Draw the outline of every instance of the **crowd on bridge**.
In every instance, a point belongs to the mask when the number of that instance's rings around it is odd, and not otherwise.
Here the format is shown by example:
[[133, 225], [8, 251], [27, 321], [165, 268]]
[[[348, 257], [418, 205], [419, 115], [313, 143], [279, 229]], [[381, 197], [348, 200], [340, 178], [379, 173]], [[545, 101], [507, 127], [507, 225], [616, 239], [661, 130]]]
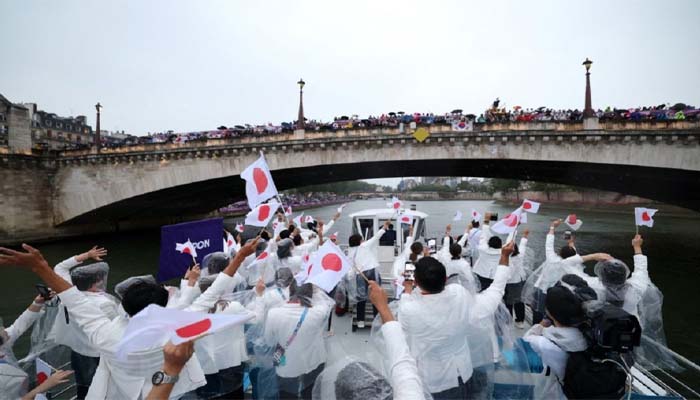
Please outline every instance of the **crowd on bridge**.
[[[554, 109], [546, 107], [524, 108], [520, 106], [502, 107], [498, 98], [490, 108], [478, 115], [466, 113], [458, 109], [443, 114], [394, 112], [361, 118], [357, 115], [335, 117], [332, 121], [305, 120], [305, 129], [309, 131], [331, 132], [339, 130], [370, 128], [396, 128], [413, 123], [419, 126], [452, 124], [456, 130], [465, 130], [468, 123], [476, 129], [493, 124], [515, 122], [525, 123], [536, 122], [558, 122], [562, 123], [582, 121], [584, 111], [576, 109]], [[182, 143], [204, 141], [211, 139], [229, 139], [271, 135], [294, 132], [296, 121], [277, 124], [220, 126], [213, 130], [186, 132], [169, 131], [156, 133], [149, 133], [144, 136], [131, 136], [121, 141], [104, 144], [108, 148], [157, 143]], [[623, 109], [608, 107], [594, 111], [597, 118], [601, 121], [629, 121], [636, 122], [655, 121], [696, 120], [700, 119], [700, 109], [680, 103], [671, 106], [666, 104]]]

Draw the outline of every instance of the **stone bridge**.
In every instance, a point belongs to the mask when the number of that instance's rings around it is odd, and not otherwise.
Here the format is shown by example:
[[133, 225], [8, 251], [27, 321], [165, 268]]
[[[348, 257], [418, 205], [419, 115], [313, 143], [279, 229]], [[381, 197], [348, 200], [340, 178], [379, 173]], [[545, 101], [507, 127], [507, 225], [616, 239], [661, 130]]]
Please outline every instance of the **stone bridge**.
[[92, 152], [66, 152], [58, 156], [0, 154], [0, 172], [3, 194], [0, 198], [3, 214], [0, 218], [0, 243], [161, 224], [206, 213], [244, 197], [244, 184], [239, 175], [263, 150], [279, 190], [308, 185], [355, 179], [413, 176], [481, 176], [543, 181], [568, 184], [635, 195], [700, 211], [700, 122], [672, 122], [600, 124], [600, 129], [585, 129], [581, 123], [517, 123], [489, 126], [489, 130], [456, 133], [450, 126], [429, 126], [430, 137], [420, 144], [409, 133], [393, 128], [352, 130], [332, 132], [302, 132], [181, 144], [154, 144], [103, 150], [100, 154]]

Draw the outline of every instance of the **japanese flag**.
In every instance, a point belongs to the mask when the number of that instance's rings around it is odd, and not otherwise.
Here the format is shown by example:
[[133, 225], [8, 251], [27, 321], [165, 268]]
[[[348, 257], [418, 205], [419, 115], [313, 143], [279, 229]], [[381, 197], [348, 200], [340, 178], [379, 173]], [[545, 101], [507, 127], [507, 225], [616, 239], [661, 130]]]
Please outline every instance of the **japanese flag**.
[[266, 227], [269, 223], [271, 219], [275, 216], [275, 213], [280, 206], [280, 203], [275, 200], [273, 200], [268, 203], [260, 204], [252, 210], [246, 215], [245, 224], [248, 225], [260, 227]]
[[521, 216], [520, 223], [523, 224], [527, 223], [527, 215], [529, 214], [525, 213], [522, 213]]
[[509, 234], [513, 233], [516, 229], [520, 220], [522, 212], [520, 208], [518, 208], [493, 225], [491, 228], [491, 230], [499, 234]]
[[482, 215], [474, 209], [472, 209], [471, 214], [471, 221], [479, 221], [482, 219]]
[[169, 341], [176, 345], [231, 327], [243, 324], [253, 318], [253, 314], [248, 313], [236, 314], [210, 314], [184, 311], [171, 308], [165, 308], [155, 304], [151, 304], [130, 319], [123, 336], [117, 347], [117, 356], [119, 360], [125, 361], [130, 353], [140, 352], [162, 347]]
[[453, 219], [453, 221], [460, 221], [462, 218], [462, 213], [459, 211], [457, 211], [454, 216]]
[[292, 209], [291, 205], [285, 208], [284, 211], [285, 216], [291, 216], [292, 214]]
[[637, 207], [635, 210], [635, 220], [637, 226], [642, 226], [653, 227], [654, 220], [653, 219], [654, 214], [659, 210], [655, 209], [651, 209], [647, 208]]
[[275, 238], [279, 236], [279, 235], [283, 230], [287, 229], [287, 227], [284, 222], [274, 221], [272, 227], [273, 227], [274, 235]]
[[233, 248], [236, 242], [233, 236], [230, 232], [226, 231], [226, 239], [224, 239], [224, 243], [223, 250], [227, 255], [232, 247]]
[[245, 229], [243, 224], [236, 224], [236, 228], [235, 226], [236, 231], [240, 232], [238, 233], [243, 233]]
[[331, 240], [337, 240], [338, 234], [340, 232], [334, 232], [336, 233], [331, 234], [329, 238]]
[[540, 203], [524, 199], [524, 200], [521, 207], [523, 211], [529, 212], [532, 213], [538, 213], [539, 207], [540, 207]]
[[577, 231], [582, 225], [582, 220], [578, 219], [576, 215], [574, 214], [569, 214], [565, 220], [565, 222], [572, 230]]
[[331, 241], [326, 241], [312, 257], [308, 271], [307, 283], [312, 283], [327, 292], [331, 291], [347, 273], [351, 267], [351, 262], [340, 248]]
[[304, 218], [304, 222], [308, 224], [308, 223], [312, 223], [316, 220], [310, 215], [308, 215]]
[[261, 264], [265, 262], [268, 258], [270, 254], [269, 247], [269, 243], [268, 246], [262, 253], [256, 257], [254, 261], [247, 265], [246, 269], [249, 269], [253, 267]]
[[246, 181], [246, 194], [249, 206], [252, 209], [267, 200], [278, 195], [277, 191], [268, 166], [262, 153], [260, 158], [246, 168], [241, 174], [241, 178]]
[[192, 258], [196, 258], [197, 257], [197, 253], [195, 248], [192, 242], [191, 242], [189, 238], [184, 244], [176, 243], [176, 248], [175, 250], [180, 252], [182, 254], [187, 254], [192, 256]]
[[342, 213], [342, 210], [346, 207], [347, 203], [346, 203], [344, 204], [343, 204], [337, 208], [337, 212], [340, 213]]
[[413, 223], [413, 219], [410, 215], [403, 213], [397, 217], [397, 221], [402, 224], [405, 224], [410, 225]]
[[387, 204], [388, 206], [396, 211], [398, 211], [403, 205], [403, 203], [396, 197], [392, 197], [392, 202]]
[[[52, 374], [54, 369], [47, 363], [40, 358], [36, 358], [35, 362], [36, 368], [36, 376], [37, 384], [39, 385], [45, 382]], [[45, 393], [40, 393], [33, 397], [37, 400], [47, 400]]]

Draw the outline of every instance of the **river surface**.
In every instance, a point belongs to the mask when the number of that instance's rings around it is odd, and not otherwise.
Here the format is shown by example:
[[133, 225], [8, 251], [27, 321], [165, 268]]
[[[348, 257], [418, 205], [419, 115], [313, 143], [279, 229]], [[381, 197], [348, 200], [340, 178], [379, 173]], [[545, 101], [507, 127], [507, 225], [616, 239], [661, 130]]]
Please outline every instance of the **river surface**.
[[[700, 268], [700, 214], [691, 214], [681, 217], [665, 216], [662, 204], [655, 218], [655, 226], [651, 228], [642, 227], [640, 232], [644, 239], [643, 249], [649, 260], [649, 271], [652, 280], [664, 294], [663, 314], [669, 347], [700, 364]], [[552, 207], [544, 203], [537, 214], [530, 214], [526, 227], [531, 230], [529, 247], [533, 253], [535, 265], [539, 265], [544, 259], [544, 240], [551, 218], [563, 218], [570, 213], [575, 213], [584, 222], [577, 235], [576, 245], [580, 253], [605, 252], [623, 260], [632, 268], [632, 252], [631, 242], [635, 232], [633, 209], [622, 211], [602, 208], [596, 210]], [[145, 231], [89, 236], [42, 244], [38, 246], [52, 266], [73, 255], [86, 251], [94, 245], [106, 247], [110, 253], [106, 259], [111, 269], [108, 283], [110, 292], [115, 284], [130, 276], [157, 273], [159, 254], [159, 229]], [[487, 201], [415, 201], [418, 210], [428, 213], [427, 232], [429, 236], [439, 236], [447, 223], [452, 223], [454, 235], [463, 231], [468, 221], [452, 222], [455, 211], [460, 210], [466, 217], [474, 207], [478, 212], [494, 211], [503, 216], [514, 208]], [[17, 269], [5, 270], [0, 287], [2, 291], [0, 314], [8, 326], [31, 302], [35, 295], [34, 285], [40, 281], [30, 273]], [[348, 204], [341, 218], [328, 234], [338, 231], [340, 243], [346, 243], [350, 230], [350, 213], [369, 208], [385, 208], [388, 200], [359, 200]], [[326, 221], [335, 213], [337, 205], [305, 210], [305, 214]], [[29, 334], [25, 335], [15, 346], [16, 355], [21, 358], [27, 351]], [[563, 243], [561, 236], [564, 230], [562, 224], [557, 235], [556, 249]], [[227, 223], [241, 222], [242, 218], [226, 219]], [[586, 267], [592, 273], [592, 264]], [[694, 386], [700, 386], [700, 382], [694, 381]]]

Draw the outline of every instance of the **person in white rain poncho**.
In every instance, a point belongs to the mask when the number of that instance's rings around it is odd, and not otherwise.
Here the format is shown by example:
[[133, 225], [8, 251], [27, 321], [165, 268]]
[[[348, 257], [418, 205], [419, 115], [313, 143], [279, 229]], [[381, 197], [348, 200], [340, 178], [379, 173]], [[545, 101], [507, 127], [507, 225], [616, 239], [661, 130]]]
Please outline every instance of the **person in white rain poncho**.
[[497, 236], [492, 236], [490, 229], [490, 213], [486, 213], [483, 222], [483, 229], [481, 233], [478, 248], [479, 257], [473, 266], [473, 271], [479, 279], [481, 290], [485, 290], [493, 281], [500, 257], [502, 244], [502, 240]]
[[[99, 262], [84, 266], [79, 265], [90, 259], [100, 262], [107, 253], [105, 249], [94, 247], [88, 251], [65, 260], [54, 267], [54, 271], [65, 280], [73, 285], [79, 290], [111, 320], [117, 317], [118, 304], [116, 299], [105, 292], [109, 270], [107, 263]], [[77, 399], [84, 399], [100, 361], [100, 355], [99, 350], [90, 344], [87, 336], [77, 324], [71, 321], [70, 313], [65, 304], [61, 303], [52, 329], [48, 337], [58, 344], [68, 346], [71, 350], [71, 366], [75, 373]]]
[[442, 263], [446, 270], [448, 283], [460, 283], [473, 293], [477, 293], [479, 287], [468, 261], [462, 258], [463, 247], [466, 243], [467, 239], [467, 235], [462, 235], [459, 241], [453, 244], [450, 236], [451, 230], [451, 225], [447, 225], [446, 230], [441, 249], [433, 256]]
[[[0, 265], [18, 265], [32, 271], [57, 292], [59, 297], [69, 311], [70, 317], [86, 334], [91, 345], [99, 349], [101, 360], [87, 395], [87, 399], [134, 399], [146, 396], [150, 390], [153, 370], [142, 371], [137, 362], [132, 361], [124, 362], [117, 359], [116, 354], [117, 347], [127, 327], [129, 318], [121, 315], [111, 320], [84, 294], [54, 272], [38, 250], [24, 244], [25, 253], [2, 248], [0, 252]], [[168, 301], [168, 292], [160, 285], [143, 280], [132, 280], [131, 284], [123, 288], [122, 307], [128, 316], [133, 316], [150, 304], [155, 304], [165, 307]], [[176, 398], [205, 384], [204, 374], [198, 361], [193, 358], [186, 365], [173, 389], [171, 397]], [[232, 276], [247, 255], [253, 254], [257, 239], [243, 247], [231, 262]], [[160, 352], [161, 344], [151, 350]]]
[[513, 250], [513, 243], [503, 247], [492, 285], [480, 294], [473, 295], [459, 284], [445, 284], [447, 276], [444, 266], [433, 257], [425, 257], [416, 263], [415, 278], [416, 289], [414, 290], [410, 281], [405, 282], [405, 290], [399, 302], [398, 318], [405, 332], [412, 356], [417, 360], [421, 377], [427, 389], [435, 399], [466, 398], [466, 383], [471, 378], [473, 369], [469, 348], [467, 328], [472, 321], [488, 321], [500, 304], [510, 271], [508, 259]]
[[[349, 275], [350, 279], [355, 279], [357, 287], [357, 328], [365, 328], [365, 314], [366, 302], [368, 298], [368, 285], [364, 278], [360, 275], [355, 273], [355, 271], [361, 271], [367, 279], [379, 282], [381, 285], [381, 278], [376, 269], [380, 265], [378, 259], [378, 251], [379, 241], [388, 228], [390, 223], [387, 219], [382, 227], [368, 240], [364, 241], [360, 234], [352, 234], [349, 239], [348, 257], [354, 266]], [[376, 316], [376, 309], [373, 314]]]
[[18, 364], [13, 352], [13, 346], [18, 339], [39, 319], [43, 311], [45, 300], [42, 296], [37, 296], [29, 307], [9, 326], [5, 327], [0, 317], [0, 397], [10, 399], [33, 399], [36, 394], [41, 393], [61, 383], [63, 379], [67, 377], [71, 372], [58, 371], [52, 375], [51, 381], [48, 380], [30, 392], [26, 393], [28, 389], [28, 375]]
[[512, 273], [509, 279], [505, 290], [504, 301], [510, 313], [515, 316], [515, 326], [520, 329], [524, 328], [525, 310], [525, 306], [521, 299], [523, 286], [528, 275], [528, 271], [527, 267], [523, 265], [528, 241], [529, 231], [527, 228], [523, 233], [519, 246], [516, 246], [510, 260], [512, 269]]
[[302, 397], [306, 399], [310, 398], [313, 387], [313, 383], [324, 367], [326, 360], [326, 352], [323, 337], [323, 328], [333, 303], [329, 298], [322, 302], [314, 293], [314, 286], [309, 283], [298, 286], [295, 280], [291, 281], [289, 300], [281, 306], [275, 307], [269, 310], [264, 327], [264, 341], [271, 349], [276, 372], [279, 395], [281, 399]]

